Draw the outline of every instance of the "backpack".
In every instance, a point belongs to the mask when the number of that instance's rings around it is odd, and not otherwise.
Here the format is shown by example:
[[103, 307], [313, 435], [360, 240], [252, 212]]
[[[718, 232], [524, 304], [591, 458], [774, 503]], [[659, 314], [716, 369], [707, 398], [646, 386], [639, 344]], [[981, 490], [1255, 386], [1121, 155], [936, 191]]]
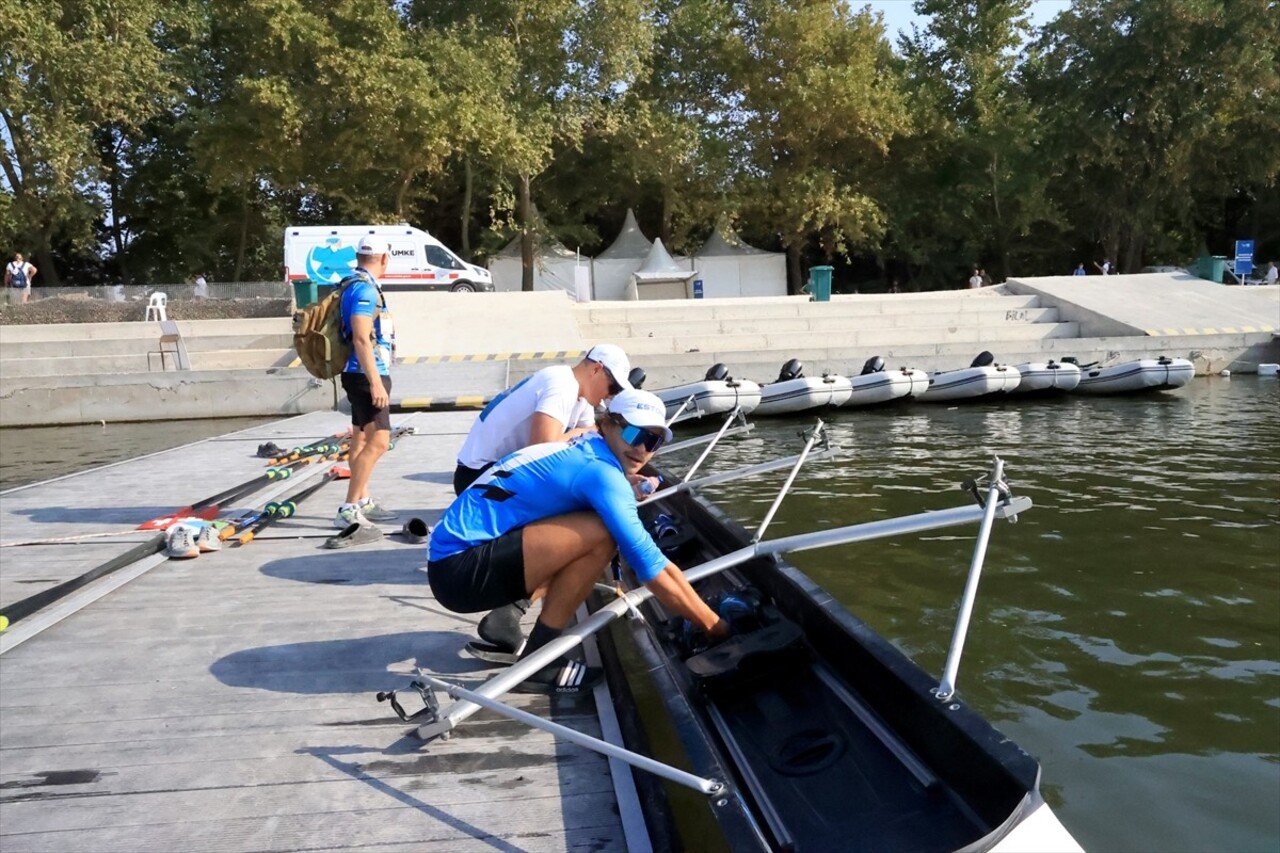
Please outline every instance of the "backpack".
[[16, 267], [11, 264], [9, 267], [10, 277], [10, 283], [12, 287], [25, 289], [27, 285], [26, 263]]
[[[343, 279], [336, 288], [322, 299], [296, 312], [293, 319], [294, 347], [302, 364], [312, 376], [322, 379], [330, 379], [342, 372], [350, 358], [352, 351], [351, 340], [342, 334], [342, 321], [341, 300], [348, 286], [364, 277], [359, 272]], [[379, 288], [381, 307], [385, 311], [385, 301]]]

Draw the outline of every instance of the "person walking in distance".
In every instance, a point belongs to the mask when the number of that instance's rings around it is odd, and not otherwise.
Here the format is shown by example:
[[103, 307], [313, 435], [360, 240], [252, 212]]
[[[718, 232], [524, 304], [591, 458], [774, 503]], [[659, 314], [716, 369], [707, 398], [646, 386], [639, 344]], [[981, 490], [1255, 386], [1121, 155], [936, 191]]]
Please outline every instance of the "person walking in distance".
[[[478, 416], [460, 450], [454, 475], [454, 494], [459, 495], [499, 459], [526, 447], [549, 442], [563, 442], [595, 428], [595, 406], [629, 388], [630, 363], [624, 351], [614, 344], [597, 344], [576, 366], [556, 365], [541, 369], [495, 397]], [[524, 640], [519, 621], [532, 604], [532, 599], [521, 597], [511, 603], [496, 609], [481, 620], [478, 631], [483, 644], [473, 644], [476, 649], [489, 653], [515, 654]]]
[[1083, 263], [1078, 263], [1075, 269], [1072, 274], [1074, 276], [1085, 276], [1086, 272]]
[[32, 281], [38, 271], [36, 267], [25, 260], [22, 253], [15, 253], [14, 260], [6, 265], [4, 282], [9, 304], [25, 303], [29, 301]]
[[1109, 276], [1112, 272], [1112, 267], [1108, 259], [1104, 258], [1100, 264], [1096, 262], [1094, 264], [1095, 266], [1103, 276]]
[[390, 374], [394, 335], [391, 318], [378, 279], [385, 273], [391, 247], [386, 239], [367, 234], [357, 245], [357, 266], [351, 275], [344, 279], [340, 310], [343, 336], [351, 339], [352, 354], [341, 376], [341, 382], [351, 404], [352, 428], [349, 455], [350, 478], [345, 502], [339, 508], [333, 524], [339, 528], [393, 519], [398, 515], [381, 507], [369, 496], [369, 483], [376, 464], [390, 447]]

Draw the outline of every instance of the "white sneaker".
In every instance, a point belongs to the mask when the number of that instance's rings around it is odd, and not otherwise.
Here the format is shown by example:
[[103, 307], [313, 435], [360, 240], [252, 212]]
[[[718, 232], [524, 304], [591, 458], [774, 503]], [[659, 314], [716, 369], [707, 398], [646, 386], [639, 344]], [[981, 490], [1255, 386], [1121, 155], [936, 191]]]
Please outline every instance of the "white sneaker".
[[220, 550], [221, 546], [221, 541], [218, 530], [210, 525], [205, 525], [199, 530], [194, 539], [195, 544], [201, 553]]
[[166, 543], [166, 555], [173, 559], [187, 559], [197, 557], [200, 552], [190, 528], [181, 524], [176, 524], [167, 530]]
[[345, 509], [339, 509], [334, 520], [334, 527], [338, 529], [344, 529], [353, 524], [368, 525], [369, 521], [364, 515], [358, 506], [352, 506]]
[[359, 510], [364, 517], [369, 521], [377, 522], [394, 520], [398, 518], [399, 514], [393, 511], [385, 509], [373, 499], [370, 500], [359, 505]]

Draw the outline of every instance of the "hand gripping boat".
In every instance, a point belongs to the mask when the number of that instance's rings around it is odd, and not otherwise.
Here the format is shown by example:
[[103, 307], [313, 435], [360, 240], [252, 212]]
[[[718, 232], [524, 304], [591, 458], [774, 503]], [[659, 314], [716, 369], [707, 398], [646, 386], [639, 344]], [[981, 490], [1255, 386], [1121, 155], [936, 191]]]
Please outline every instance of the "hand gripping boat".
[[[413, 716], [420, 738], [444, 737], [483, 706], [629, 764], [699, 793], [730, 850], [1007, 851], [1080, 849], [1039, 795], [1039, 764], [955, 696], [956, 677], [989, 535], [996, 518], [1013, 519], [1032, 504], [1010, 493], [997, 458], [985, 491], [973, 482], [965, 483], [979, 504], [764, 541], [761, 536], [822, 430], [820, 421], [799, 456], [742, 470], [742, 476], [795, 460], [789, 478], [754, 535], [693, 493], [695, 480], [658, 492], [641, 510], [660, 543], [677, 549], [690, 581], [735, 627], [735, 635], [713, 647], [666, 615], [643, 587], [626, 592], [606, 586], [611, 599], [550, 644], [472, 691], [422, 671], [412, 686], [423, 696], [424, 708]], [[781, 557], [782, 553], [978, 522], [977, 543], [941, 681], [931, 677]], [[497, 698], [525, 677], [621, 616], [633, 616], [620, 639], [631, 638], [646, 663], [628, 673], [651, 678], [688, 756], [679, 768], [639, 753], [634, 743], [609, 743], [509, 706]], [[624, 717], [635, 714], [627, 681], [605, 642], [609, 684]], [[456, 701], [445, 707], [435, 695], [438, 690]], [[722, 483], [731, 473], [704, 478]], [[684, 532], [664, 535], [673, 525]]]
[[[1195, 374], [1194, 364], [1186, 359], [1161, 356], [1156, 359], [1142, 359], [1105, 367], [1095, 362], [1079, 366], [1082, 374], [1077, 390], [1084, 393], [1099, 394], [1114, 394], [1152, 391], [1175, 390], [1188, 384]], [[1064, 360], [1074, 363], [1074, 359], [1064, 358]]]

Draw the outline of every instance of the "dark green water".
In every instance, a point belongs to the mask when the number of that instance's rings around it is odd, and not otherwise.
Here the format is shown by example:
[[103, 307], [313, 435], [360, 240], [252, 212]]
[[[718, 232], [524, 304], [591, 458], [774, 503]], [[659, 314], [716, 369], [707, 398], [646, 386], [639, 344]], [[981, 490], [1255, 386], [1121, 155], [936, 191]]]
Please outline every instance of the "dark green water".
[[[1090, 851], [1272, 851], [1280, 849], [1280, 382], [1240, 376], [1229, 380], [1200, 378], [1179, 392], [1132, 398], [1087, 398], [837, 412], [826, 416], [843, 458], [807, 465], [769, 530], [770, 537], [959, 505], [969, 500], [957, 484], [988, 468], [992, 452], [1001, 455], [1014, 491], [1036, 502], [1016, 525], [996, 524], [958, 679], [959, 695], [1041, 762], [1045, 795], [1071, 833]], [[941, 674], [977, 527], [796, 554], [791, 560], [935, 676]], [[715, 467], [726, 469], [799, 451], [798, 430], [813, 418], [757, 422], [757, 431], [716, 455]], [[715, 490], [710, 496], [751, 528], [762, 518], [785, 476], [777, 474]]]

